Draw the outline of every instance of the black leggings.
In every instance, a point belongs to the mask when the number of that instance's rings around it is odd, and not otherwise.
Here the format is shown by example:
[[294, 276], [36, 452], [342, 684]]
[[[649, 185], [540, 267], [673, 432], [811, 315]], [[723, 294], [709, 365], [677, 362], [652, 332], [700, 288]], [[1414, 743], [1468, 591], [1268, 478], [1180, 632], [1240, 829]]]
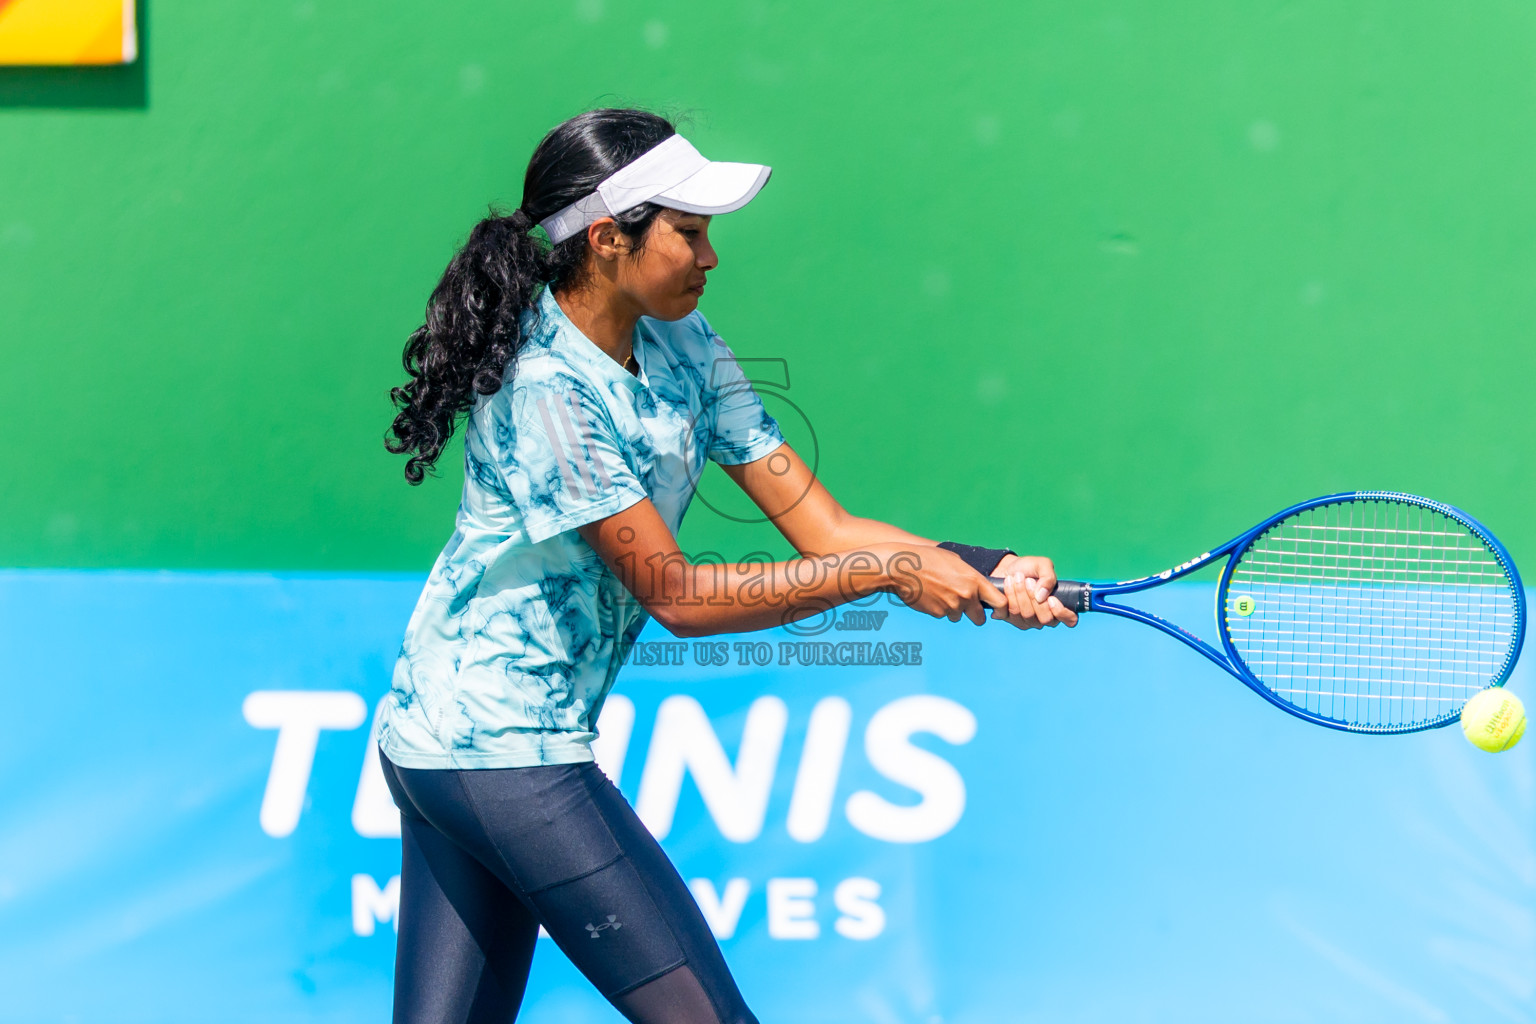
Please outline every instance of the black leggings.
[[541, 923], [572, 962], [628, 1020], [637, 1024], [754, 1024], [704, 918], [675, 868], [616, 788], [593, 763], [506, 769], [444, 770], [404, 769], [381, 757], [385, 779], [402, 816], [403, 850], [394, 1008], [395, 1024], [509, 1024], [521, 1004]]

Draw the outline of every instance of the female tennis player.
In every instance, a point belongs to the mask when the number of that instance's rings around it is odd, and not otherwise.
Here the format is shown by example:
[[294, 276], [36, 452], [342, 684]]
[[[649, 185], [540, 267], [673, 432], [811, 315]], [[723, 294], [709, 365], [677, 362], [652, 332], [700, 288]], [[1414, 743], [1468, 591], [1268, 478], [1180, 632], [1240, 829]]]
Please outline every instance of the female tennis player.
[[[395, 1022], [510, 1022], [520, 1006], [540, 924], [605, 997], [635, 1024], [721, 1024], [754, 1021], [699, 910], [667, 856], [592, 760], [591, 745], [603, 700], [648, 617], [682, 637], [763, 630], [885, 591], [926, 614], [983, 622], [985, 610], [1024, 629], [1076, 620], [1051, 594], [1056, 579], [1050, 560], [997, 549], [935, 542], [844, 510], [785, 441], [727, 348], [696, 309], [717, 256], [708, 237], [711, 217], [745, 206], [769, 179], [769, 167], [707, 161], [662, 118], [646, 111], [609, 109], [582, 114], [551, 130], [531, 156], [519, 209], [481, 221], [446, 270], [404, 352], [410, 381], [392, 393], [399, 409], [387, 447], [410, 455], [404, 475], [418, 484], [464, 418], [466, 479], [453, 533], [434, 567], [408, 627], [378, 731], [386, 780], [402, 814], [403, 846], [394, 1017]], [[777, 564], [690, 564], [674, 539], [707, 457], [717, 462], [778, 527], [801, 557]], [[989, 572], [1007, 577], [1003, 592], [986, 580]]]

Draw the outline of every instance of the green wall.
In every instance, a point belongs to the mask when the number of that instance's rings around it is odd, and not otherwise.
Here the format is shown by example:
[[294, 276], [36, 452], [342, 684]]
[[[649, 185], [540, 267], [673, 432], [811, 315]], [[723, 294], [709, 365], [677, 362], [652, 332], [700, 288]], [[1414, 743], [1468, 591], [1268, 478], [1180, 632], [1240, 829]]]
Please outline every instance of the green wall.
[[[772, 163], [776, 176], [752, 207], [717, 223], [721, 262], [704, 309], [738, 353], [787, 359], [793, 399], [815, 427], [824, 479], [849, 507], [926, 532], [1050, 553], [1068, 573], [1118, 576], [1181, 560], [1289, 501], [1353, 486], [1408, 489], [1462, 504], [1522, 554], [1535, 550], [1531, 325], [1536, 322], [1535, 7], [1513, 3], [1455, 6], [1338, 0], [1160, 5], [1105, 2], [623, 4], [610, 0], [527, 4], [322, 1], [214, 4], [153, 0], [145, 72], [115, 100], [35, 71], [0, 71], [0, 345], [6, 371], [0, 565], [424, 571], [449, 530], [460, 478], [453, 458], [440, 479], [412, 490], [381, 446], [401, 346], [449, 254], [490, 200], [516, 205], [522, 169], [535, 140], [556, 121], [593, 104], [636, 103], [691, 116], [687, 132], [707, 155]], [[736, 555], [771, 542], [766, 526], [742, 526], [697, 508], [683, 540]], [[737, 509], [712, 479], [707, 494]]]

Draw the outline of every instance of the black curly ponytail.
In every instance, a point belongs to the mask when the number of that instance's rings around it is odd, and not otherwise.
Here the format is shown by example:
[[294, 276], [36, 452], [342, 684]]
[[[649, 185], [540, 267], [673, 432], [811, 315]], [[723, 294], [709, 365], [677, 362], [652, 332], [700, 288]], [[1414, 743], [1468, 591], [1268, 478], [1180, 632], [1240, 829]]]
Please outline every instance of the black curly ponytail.
[[[588, 252], [585, 231], [554, 246], [530, 233], [536, 223], [593, 192], [604, 179], [676, 132], [672, 124], [658, 115], [634, 109], [601, 109], [574, 117], [553, 129], [536, 148], [526, 172], [521, 206], [509, 216], [493, 213], [475, 227], [429, 297], [424, 324], [410, 335], [401, 360], [411, 380], [390, 392], [398, 411], [384, 444], [394, 454], [411, 453], [403, 472], [410, 483], [419, 484], [441, 454], [460, 418], [472, 408], [477, 395], [493, 394], [504, 385], [523, 339], [522, 315], [534, 306], [541, 286], [564, 290], [579, 283]], [[617, 226], [639, 247], [661, 207], [647, 202], [615, 218]]]

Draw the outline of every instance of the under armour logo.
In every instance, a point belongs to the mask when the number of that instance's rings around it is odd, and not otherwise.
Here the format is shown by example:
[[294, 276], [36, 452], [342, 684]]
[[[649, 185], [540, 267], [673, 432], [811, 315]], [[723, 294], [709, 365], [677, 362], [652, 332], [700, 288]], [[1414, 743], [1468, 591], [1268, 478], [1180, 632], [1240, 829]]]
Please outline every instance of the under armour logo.
[[608, 929], [612, 929], [616, 930], [622, 927], [622, 923], [618, 922], [615, 915], [607, 915], [606, 921], [602, 924], [594, 925], [589, 923], [584, 927], [589, 931], [590, 935], [593, 939], [599, 938], [601, 931]]

